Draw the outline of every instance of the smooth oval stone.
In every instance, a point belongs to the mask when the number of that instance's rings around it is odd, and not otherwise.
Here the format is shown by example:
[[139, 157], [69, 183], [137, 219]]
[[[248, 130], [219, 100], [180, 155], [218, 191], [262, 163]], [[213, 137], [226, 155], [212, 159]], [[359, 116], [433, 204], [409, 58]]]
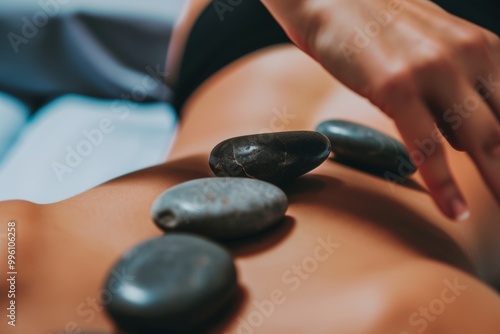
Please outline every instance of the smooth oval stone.
[[165, 231], [185, 231], [220, 239], [226, 239], [244, 237], [257, 233], [268, 228], [283, 218], [288, 205], [288, 199], [283, 191], [270, 183], [252, 179], [225, 177], [227, 178], [210, 178], [198, 179], [178, 185], [162, 193], [155, 201], [152, 206], [151, 215], [158, 226]]
[[211, 324], [216, 317], [221, 314], [237, 295], [236, 270], [231, 255], [219, 245], [200, 237], [186, 234], [170, 234], [144, 242], [126, 253], [111, 271], [104, 286], [109, 302], [106, 306], [107, 311], [120, 329], [128, 334], [194, 332], [199, 333], [207, 324]]
[[212, 171], [218, 176], [245, 177], [258, 179], [277, 184], [292, 180], [314, 169], [327, 159], [330, 153], [330, 144], [328, 139], [320, 133], [312, 131], [293, 131], [287, 132], [270, 133], [237, 137], [226, 140], [218, 144], [211, 152], [209, 162]]
[[416, 167], [412, 164], [408, 153], [404, 145], [397, 140], [387, 135], [369, 127], [351, 122], [342, 120], [329, 120], [322, 123], [315, 129], [327, 136], [331, 143], [332, 150], [336, 160], [364, 168], [379, 173], [390, 172], [398, 175], [404, 177], [411, 175], [416, 171]]

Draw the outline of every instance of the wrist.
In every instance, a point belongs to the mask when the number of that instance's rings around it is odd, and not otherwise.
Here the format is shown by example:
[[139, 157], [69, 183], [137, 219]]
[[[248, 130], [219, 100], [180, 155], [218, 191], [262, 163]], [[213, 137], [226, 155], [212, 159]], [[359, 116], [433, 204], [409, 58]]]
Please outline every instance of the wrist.
[[331, 5], [331, 1], [317, 0], [260, 0], [267, 8], [283, 28], [291, 40], [301, 49], [305, 52], [311, 55], [316, 37], [320, 28], [325, 20], [323, 20], [325, 11], [323, 8]]

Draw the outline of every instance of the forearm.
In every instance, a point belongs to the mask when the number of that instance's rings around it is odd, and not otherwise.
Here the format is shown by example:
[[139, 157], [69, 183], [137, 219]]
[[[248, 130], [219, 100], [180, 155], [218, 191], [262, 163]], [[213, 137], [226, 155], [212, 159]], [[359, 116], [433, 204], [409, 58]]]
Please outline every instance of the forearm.
[[[336, 49], [340, 50], [339, 46], [346, 37], [352, 35], [354, 26], [362, 26], [365, 22], [360, 22], [359, 19], [363, 13], [376, 6], [376, 4], [360, 0], [355, 1], [349, 0], [294, 0], [290, 1], [276, 0], [260, 0], [271, 13], [286, 32], [292, 41], [302, 50], [317, 60], [325, 66], [327, 62], [323, 62], [317, 57], [321, 57], [321, 51], [320, 47], [322, 44], [329, 49]], [[401, 5], [400, 0], [386, 0], [389, 2], [396, 2]]]
[[309, 53], [308, 50], [310, 49], [309, 45], [308, 36], [313, 35], [313, 30], [318, 28], [320, 7], [322, 1], [294, 0], [290, 1], [276, 0], [260, 0], [266, 7], [280, 24], [293, 42], [300, 48]]

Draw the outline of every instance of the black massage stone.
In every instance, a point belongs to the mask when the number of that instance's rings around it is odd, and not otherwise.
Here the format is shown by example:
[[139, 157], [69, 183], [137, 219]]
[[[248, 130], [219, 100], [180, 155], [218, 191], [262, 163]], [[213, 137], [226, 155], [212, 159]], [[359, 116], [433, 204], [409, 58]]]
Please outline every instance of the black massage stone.
[[189, 181], [176, 186], [162, 193], [153, 204], [151, 212], [153, 219], [160, 228], [165, 231], [183, 231], [219, 239], [227, 239], [245, 237], [252, 235], [268, 228], [283, 218], [288, 205], [288, 200], [284, 192], [274, 185], [263, 181], [243, 178], [206, 178]]
[[171, 234], [149, 240], [137, 246], [125, 254], [113, 269], [103, 288], [111, 294], [110, 302], [106, 306], [107, 311], [122, 332], [131, 334], [160, 333], [199, 333], [220, 314], [222, 314], [237, 294], [236, 270], [231, 255], [223, 248], [217, 244], [200, 237], [186, 234]]
[[416, 167], [412, 164], [408, 153], [404, 145], [397, 140], [387, 135], [369, 127], [351, 122], [342, 120], [328, 120], [319, 125], [316, 130], [327, 136], [330, 141], [335, 160], [359, 167], [368, 169], [377, 173], [389, 172], [405, 177], [411, 175], [416, 171]]
[[228, 139], [218, 144], [211, 152], [209, 162], [212, 171], [218, 176], [241, 177], [253, 178], [276, 184], [281, 184], [294, 179], [308, 172], [317, 167], [326, 160], [330, 153], [330, 142], [323, 134], [312, 131], [293, 131], [250, 135]]

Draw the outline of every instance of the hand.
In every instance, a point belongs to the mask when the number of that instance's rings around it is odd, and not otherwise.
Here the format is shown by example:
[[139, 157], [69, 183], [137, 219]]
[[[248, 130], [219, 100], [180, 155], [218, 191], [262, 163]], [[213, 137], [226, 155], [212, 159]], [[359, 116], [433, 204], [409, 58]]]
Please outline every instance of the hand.
[[262, 0], [298, 46], [318, 61], [333, 75], [349, 88], [368, 99], [394, 120], [402, 136], [414, 162], [418, 167], [433, 199], [444, 214], [453, 219], [466, 219], [468, 215], [467, 205], [453, 178], [447, 163], [439, 130], [456, 149], [465, 150], [474, 161], [484, 180], [500, 204], [500, 39], [494, 34], [478, 26], [450, 14], [431, 2], [424, 0], [296, 0], [292, 5], [290, 1], [276, 0]]

